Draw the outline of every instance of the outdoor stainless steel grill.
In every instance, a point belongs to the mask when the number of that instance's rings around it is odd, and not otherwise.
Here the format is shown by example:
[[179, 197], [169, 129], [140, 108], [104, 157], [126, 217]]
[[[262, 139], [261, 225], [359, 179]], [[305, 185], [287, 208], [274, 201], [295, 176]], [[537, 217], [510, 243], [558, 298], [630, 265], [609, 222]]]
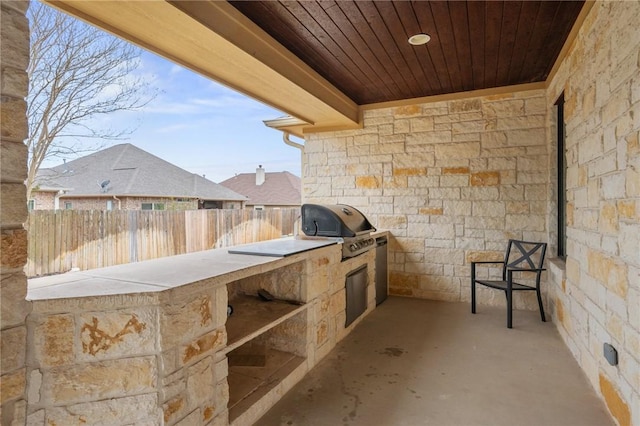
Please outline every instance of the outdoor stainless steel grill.
[[304, 204], [301, 208], [301, 227], [305, 235], [312, 237], [325, 237], [340, 238], [343, 244], [342, 253], [343, 259], [351, 258], [361, 254], [375, 247], [375, 240], [370, 234], [376, 230], [363, 214], [357, 209], [351, 206], [343, 204], [328, 205], [310, 204]]
[[[301, 224], [302, 230], [307, 237], [339, 238], [342, 243], [342, 260], [346, 261], [375, 248], [375, 240], [370, 234], [376, 230], [362, 213], [354, 207], [342, 204], [329, 205], [305, 204], [301, 206]], [[366, 311], [368, 302], [367, 297], [367, 289], [369, 285], [368, 266], [366, 263], [358, 266], [352, 271], [346, 274], [345, 281], [345, 327], [347, 327]]]

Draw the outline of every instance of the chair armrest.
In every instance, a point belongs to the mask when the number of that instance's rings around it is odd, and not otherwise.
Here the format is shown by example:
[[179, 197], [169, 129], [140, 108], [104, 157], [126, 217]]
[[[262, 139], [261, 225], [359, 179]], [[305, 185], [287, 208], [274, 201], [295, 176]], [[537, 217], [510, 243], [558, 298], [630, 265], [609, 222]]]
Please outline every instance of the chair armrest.
[[[544, 268], [524, 268], [508, 267], [506, 271], [507, 273], [507, 280], [509, 288], [511, 287], [511, 283], [513, 279], [513, 273], [516, 272], [528, 272], [533, 273], [540, 274], [541, 272], [547, 270]], [[539, 274], [538, 276], [539, 279]]]
[[507, 267], [507, 271], [520, 272], [539, 272], [546, 271], [546, 268], [523, 268], [511, 267]]
[[500, 264], [504, 265], [506, 261], [472, 261], [471, 264], [471, 277], [472, 283], [475, 283], [476, 271], [476, 265], [479, 264]]

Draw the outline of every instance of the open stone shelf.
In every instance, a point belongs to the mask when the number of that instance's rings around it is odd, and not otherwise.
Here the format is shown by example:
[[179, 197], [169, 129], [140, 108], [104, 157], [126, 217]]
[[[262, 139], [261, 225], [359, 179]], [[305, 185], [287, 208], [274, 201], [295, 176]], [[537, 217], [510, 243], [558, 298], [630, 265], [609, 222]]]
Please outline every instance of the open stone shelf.
[[[219, 356], [226, 356], [228, 360], [229, 372], [227, 379], [229, 390], [229, 400], [228, 405], [230, 423], [244, 424], [246, 418], [252, 418], [255, 412], [261, 410], [261, 402], [284, 381], [306, 362], [306, 349], [307, 305], [276, 300], [266, 301], [257, 296], [251, 295], [252, 291], [241, 284], [229, 285], [229, 303], [233, 308], [233, 312], [227, 319], [226, 325], [227, 337], [227, 346], [219, 352]], [[296, 333], [295, 337], [289, 333]]]
[[230, 423], [249, 410], [269, 392], [289, 376], [298, 367], [305, 362], [305, 358], [290, 353], [270, 348], [266, 350], [264, 366], [230, 366], [228, 379], [229, 389], [229, 401], [228, 406]]
[[278, 301], [264, 301], [255, 296], [239, 295], [228, 302], [233, 306], [233, 314], [229, 316], [226, 323], [227, 337], [227, 346], [222, 352], [226, 354], [299, 313], [306, 309], [307, 305], [299, 305]]

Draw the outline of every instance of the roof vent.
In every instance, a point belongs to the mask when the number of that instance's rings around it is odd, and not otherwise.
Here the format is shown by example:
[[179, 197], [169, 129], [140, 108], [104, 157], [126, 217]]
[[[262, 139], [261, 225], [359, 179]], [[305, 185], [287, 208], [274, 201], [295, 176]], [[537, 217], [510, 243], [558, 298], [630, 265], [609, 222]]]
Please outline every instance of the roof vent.
[[256, 169], [256, 186], [258, 186], [262, 185], [265, 181], [265, 169], [262, 168], [262, 165], [258, 165], [260, 166]]
[[110, 183], [110, 180], [105, 180], [100, 183], [97, 184], [101, 187], [103, 193], [105, 193], [108, 191], [108, 187]]

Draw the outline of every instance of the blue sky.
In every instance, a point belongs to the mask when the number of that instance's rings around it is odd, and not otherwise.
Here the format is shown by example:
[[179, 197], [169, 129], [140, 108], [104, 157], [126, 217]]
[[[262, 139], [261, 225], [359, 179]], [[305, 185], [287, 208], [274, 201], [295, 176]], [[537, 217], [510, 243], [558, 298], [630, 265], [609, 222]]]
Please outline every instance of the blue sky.
[[269, 172], [288, 171], [300, 177], [300, 151], [282, 142], [282, 132], [266, 127], [262, 121], [282, 117], [283, 113], [144, 50], [141, 56], [141, 65], [139, 70], [158, 92], [157, 97], [140, 111], [120, 113], [110, 118], [111, 124], [136, 129], [126, 140], [106, 143], [106, 147], [118, 143], [130, 143], [188, 171], [202, 175], [216, 183], [240, 173], [254, 173], [259, 164]]

